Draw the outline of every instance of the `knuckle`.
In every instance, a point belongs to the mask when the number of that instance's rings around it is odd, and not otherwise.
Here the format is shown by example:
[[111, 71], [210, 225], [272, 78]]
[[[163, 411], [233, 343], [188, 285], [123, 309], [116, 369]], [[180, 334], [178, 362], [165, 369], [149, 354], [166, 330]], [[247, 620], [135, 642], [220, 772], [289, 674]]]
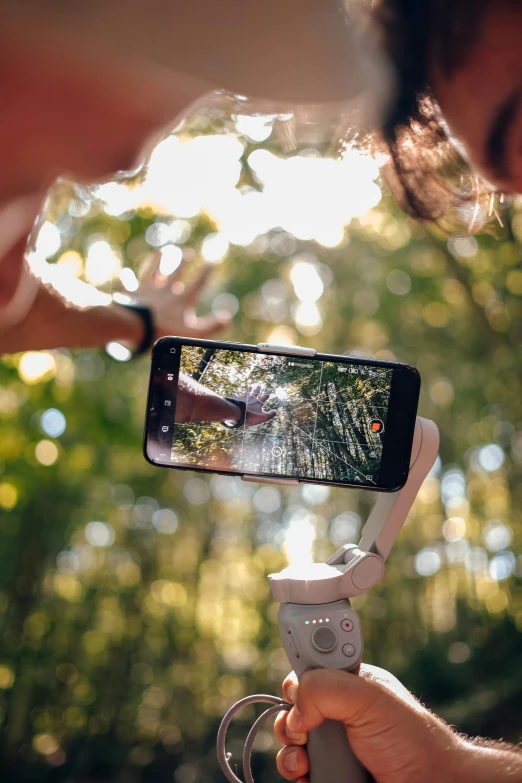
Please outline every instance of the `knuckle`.
[[285, 711], [278, 714], [274, 723], [274, 733], [277, 739], [282, 743], [286, 744], [287, 735], [286, 734], [286, 724], [287, 712]]
[[276, 762], [277, 768], [281, 776], [288, 780], [292, 779], [284, 763], [284, 748], [276, 755]]
[[308, 758], [304, 748], [300, 747], [284, 747], [279, 753], [278, 756], [283, 772], [289, 779], [295, 780], [306, 774], [308, 770]]

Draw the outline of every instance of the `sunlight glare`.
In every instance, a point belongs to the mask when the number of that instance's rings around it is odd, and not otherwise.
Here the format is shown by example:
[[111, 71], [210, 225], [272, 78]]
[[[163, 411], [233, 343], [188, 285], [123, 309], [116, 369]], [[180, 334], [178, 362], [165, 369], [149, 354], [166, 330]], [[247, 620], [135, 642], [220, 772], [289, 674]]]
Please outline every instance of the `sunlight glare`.
[[296, 295], [302, 302], [315, 302], [320, 298], [324, 290], [324, 285], [315, 267], [310, 263], [303, 261], [297, 261], [293, 266], [290, 275]]
[[313, 522], [313, 517], [307, 509], [303, 508], [298, 508], [292, 515], [284, 537], [283, 548], [287, 557], [290, 566], [298, 565], [299, 566], [305, 565], [313, 562], [313, 549], [316, 537], [316, 531]]
[[102, 239], [98, 239], [90, 244], [87, 253], [87, 257], [85, 267], [85, 275], [88, 282], [95, 286], [102, 285], [119, 276], [122, 266], [121, 259], [108, 242]]

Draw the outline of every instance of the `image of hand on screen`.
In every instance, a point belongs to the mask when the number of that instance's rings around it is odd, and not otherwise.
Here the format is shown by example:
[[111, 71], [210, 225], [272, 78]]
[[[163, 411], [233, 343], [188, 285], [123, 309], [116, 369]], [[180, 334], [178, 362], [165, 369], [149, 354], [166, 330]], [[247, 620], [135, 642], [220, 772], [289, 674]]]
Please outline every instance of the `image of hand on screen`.
[[225, 397], [216, 393], [198, 381], [186, 375], [181, 372], [178, 382], [178, 389], [175, 418], [175, 422], [180, 424], [210, 422], [222, 422], [227, 428], [251, 427], [271, 421], [277, 416], [277, 410], [263, 410], [273, 391], [263, 391], [262, 385], [249, 386], [246, 393], [233, 397]]

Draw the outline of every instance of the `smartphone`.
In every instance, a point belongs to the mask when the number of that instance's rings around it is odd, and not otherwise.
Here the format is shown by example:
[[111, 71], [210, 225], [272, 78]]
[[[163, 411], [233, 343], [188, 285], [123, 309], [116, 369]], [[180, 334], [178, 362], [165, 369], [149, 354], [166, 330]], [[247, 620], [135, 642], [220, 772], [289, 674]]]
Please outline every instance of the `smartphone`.
[[406, 364], [317, 353], [311, 349], [261, 344], [257, 346], [236, 343], [169, 337], [158, 340], [153, 350], [143, 453], [153, 465], [242, 476], [254, 480], [288, 483], [307, 482], [385, 491], [398, 491], [407, 480], [420, 387], [420, 376], [416, 369]]

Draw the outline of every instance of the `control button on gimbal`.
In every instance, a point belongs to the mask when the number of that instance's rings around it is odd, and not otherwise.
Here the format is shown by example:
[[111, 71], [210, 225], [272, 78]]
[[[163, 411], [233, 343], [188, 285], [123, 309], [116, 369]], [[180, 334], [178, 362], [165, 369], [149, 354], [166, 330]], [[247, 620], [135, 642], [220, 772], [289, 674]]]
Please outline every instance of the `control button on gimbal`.
[[349, 632], [353, 630], [354, 625], [352, 621], [348, 619], [344, 619], [341, 623], [341, 627], [343, 631]]
[[299, 658], [299, 652], [294, 638], [291, 630], [289, 630], [288, 633], [288, 638], [291, 650], [294, 655], [298, 658]]
[[337, 643], [337, 637], [334, 631], [330, 628], [323, 626], [317, 628], [312, 635], [312, 643], [317, 650], [322, 653], [326, 653], [332, 651], [335, 647]]
[[348, 657], [352, 657], [354, 656], [356, 651], [354, 645], [350, 644], [347, 644], [343, 645], [342, 650], [343, 654]]

